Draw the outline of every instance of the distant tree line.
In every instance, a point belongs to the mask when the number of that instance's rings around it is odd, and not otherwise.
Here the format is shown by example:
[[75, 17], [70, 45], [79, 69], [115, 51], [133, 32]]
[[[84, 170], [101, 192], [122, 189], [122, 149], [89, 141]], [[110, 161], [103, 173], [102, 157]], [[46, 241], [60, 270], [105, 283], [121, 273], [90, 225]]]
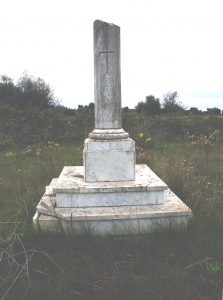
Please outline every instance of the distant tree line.
[[[78, 105], [77, 109], [68, 108], [60, 104], [49, 85], [42, 79], [33, 77], [24, 73], [15, 84], [11, 78], [4, 75], [0, 77], [0, 150], [5, 147], [11, 144], [19, 144], [24, 145], [42, 143], [52, 140], [68, 140], [86, 138], [90, 132], [94, 129], [94, 103], [90, 102], [89, 105]], [[188, 109], [179, 101], [178, 92], [168, 92], [161, 100], [151, 95], [146, 97], [145, 101], [138, 102], [134, 109], [123, 107], [123, 127], [130, 133], [133, 138], [137, 136], [140, 131], [166, 138], [181, 136], [186, 132], [191, 133], [196, 128], [200, 133], [205, 128], [205, 132], [209, 132], [209, 128], [213, 129], [221, 127], [222, 120], [209, 120], [209, 124], [206, 120], [197, 119], [200, 123], [195, 125], [190, 122], [182, 121], [174, 117], [182, 115], [205, 115], [209, 116], [222, 114], [221, 110], [217, 108], [208, 108], [206, 112], [202, 112], [195, 107]], [[166, 116], [156, 121], [156, 116]]]
[[[162, 103], [161, 103], [159, 98], [155, 98], [153, 95], [147, 96], [146, 97], [145, 101], [141, 101], [136, 105], [135, 110], [139, 113], [149, 116], [159, 115], [162, 114], [181, 113], [185, 115], [189, 114], [198, 115], [203, 115], [201, 114], [210, 115], [222, 115], [223, 111], [221, 109], [214, 107], [216, 108], [207, 108], [207, 111], [202, 111], [200, 110], [196, 107], [192, 107], [188, 109], [184, 106], [180, 100], [179, 102], [179, 96], [177, 91], [173, 91], [175, 92], [170, 92], [164, 95]], [[128, 107], [125, 107], [124, 110], [128, 112]]]

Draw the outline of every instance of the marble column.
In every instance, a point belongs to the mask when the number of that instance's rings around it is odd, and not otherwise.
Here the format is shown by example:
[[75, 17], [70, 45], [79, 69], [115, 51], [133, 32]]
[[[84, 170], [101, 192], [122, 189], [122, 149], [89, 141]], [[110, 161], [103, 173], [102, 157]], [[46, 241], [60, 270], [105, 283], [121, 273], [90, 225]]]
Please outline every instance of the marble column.
[[116, 25], [96, 20], [94, 23], [94, 58], [95, 102], [95, 130], [88, 136], [93, 139], [118, 139], [127, 138], [128, 134], [122, 128], [121, 94], [120, 48], [120, 27]]

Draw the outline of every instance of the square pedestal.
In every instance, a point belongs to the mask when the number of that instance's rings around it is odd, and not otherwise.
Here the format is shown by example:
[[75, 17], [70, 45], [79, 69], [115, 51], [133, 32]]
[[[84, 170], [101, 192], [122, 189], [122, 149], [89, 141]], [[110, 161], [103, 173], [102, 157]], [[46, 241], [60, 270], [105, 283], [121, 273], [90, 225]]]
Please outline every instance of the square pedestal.
[[139, 205], [160, 204], [164, 203], [165, 199], [164, 191], [169, 187], [157, 176], [151, 170], [147, 165], [135, 165], [135, 181], [105, 182], [84, 182], [84, 169], [81, 165], [76, 167], [70, 166], [64, 167], [58, 179], [51, 183], [52, 193], [56, 195], [56, 201], [57, 207], [101, 207], [106, 206], [113, 207], [111, 206]]
[[97, 140], [97, 141], [90, 139], [85, 139], [85, 145], [83, 154], [84, 166], [85, 169], [84, 178], [86, 182], [101, 182], [124, 181], [135, 180], [135, 143], [132, 139], [128, 138], [127, 139], [113, 140]]

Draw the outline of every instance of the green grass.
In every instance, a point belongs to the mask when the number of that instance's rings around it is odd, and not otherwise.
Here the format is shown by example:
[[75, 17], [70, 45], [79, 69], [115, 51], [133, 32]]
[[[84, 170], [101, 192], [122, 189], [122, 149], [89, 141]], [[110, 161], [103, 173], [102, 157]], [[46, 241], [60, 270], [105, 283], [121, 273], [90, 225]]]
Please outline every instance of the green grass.
[[223, 240], [223, 144], [219, 142], [212, 145], [192, 144], [190, 142], [155, 145], [149, 148], [147, 153], [138, 156], [138, 163], [146, 163], [169, 185], [171, 189], [194, 210], [194, 218], [188, 228], [187, 232], [173, 232], [137, 235], [104, 237], [95, 237], [88, 235], [81, 237], [70, 237], [51, 235], [37, 235], [32, 231], [31, 220], [45, 187], [53, 178], [58, 176], [64, 165], [82, 165], [82, 141], [70, 144], [64, 144], [57, 147], [41, 146], [41, 155], [36, 155], [38, 147], [27, 148], [24, 155], [22, 149], [11, 149], [0, 153], [0, 223], [0, 299], [7, 299], [138, 299], [177, 299], [212, 299], [221, 299], [222, 288]]
[[[29, 147], [23, 149], [9, 150], [0, 153], [0, 190], [1, 188], [0, 201], [1, 205], [0, 216], [1, 220], [6, 221], [14, 220], [23, 221], [31, 218], [38, 200], [43, 193], [46, 185], [48, 185], [53, 178], [58, 176], [64, 165], [82, 165], [82, 146], [81, 142], [65, 144], [55, 147], [51, 149], [48, 145], [43, 146]], [[35, 154], [40, 150], [40, 155]]]

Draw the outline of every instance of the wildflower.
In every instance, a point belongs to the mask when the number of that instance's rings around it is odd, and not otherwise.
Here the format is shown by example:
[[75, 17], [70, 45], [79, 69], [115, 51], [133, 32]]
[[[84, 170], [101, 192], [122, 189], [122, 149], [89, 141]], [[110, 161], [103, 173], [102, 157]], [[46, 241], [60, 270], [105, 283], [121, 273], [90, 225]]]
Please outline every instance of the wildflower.
[[28, 145], [22, 152], [23, 155], [31, 155], [33, 150], [31, 145]]
[[16, 153], [12, 152], [8, 152], [4, 155], [7, 157], [15, 157], [16, 155]]
[[203, 142], [205, 145], [209, 144], [209, 141], [207, 136], [204, 136]]
[[192, 135], [191, 138], [191, 143], [193, 144], [197, 144], [197, 137], [194, 135]]
[[36, 155], [39, 156], [41, 155], [41, 148], [37, 148], [36, 151]]

